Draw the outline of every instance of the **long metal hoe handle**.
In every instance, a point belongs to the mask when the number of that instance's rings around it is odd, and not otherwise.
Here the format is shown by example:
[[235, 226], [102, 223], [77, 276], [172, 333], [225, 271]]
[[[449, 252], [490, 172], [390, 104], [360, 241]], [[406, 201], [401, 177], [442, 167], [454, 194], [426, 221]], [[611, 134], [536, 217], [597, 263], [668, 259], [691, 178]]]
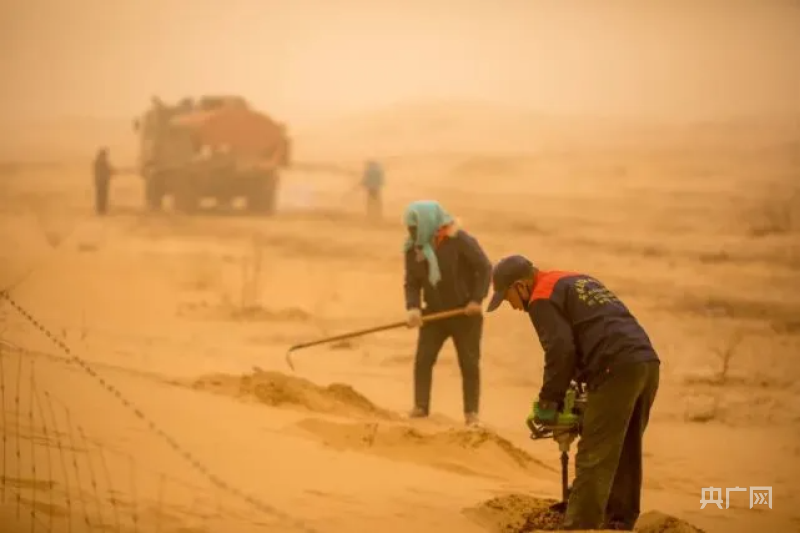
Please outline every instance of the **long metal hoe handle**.
[[[350, 339], [373, 333], [404, 327], [408, 327], [406, 321], [399, 321], [391, 323], [323, 338], [313, 341], [296, 344], [290, 347], [286, 354], [286, 361], [289, 367], [294, 371], [294, 366], [290, 355], [297, 350], [327, 343]], [[459, 308], [422, 316], [423, 325], [440, 320], [460, 316], [465, 314], [467, 308]]]

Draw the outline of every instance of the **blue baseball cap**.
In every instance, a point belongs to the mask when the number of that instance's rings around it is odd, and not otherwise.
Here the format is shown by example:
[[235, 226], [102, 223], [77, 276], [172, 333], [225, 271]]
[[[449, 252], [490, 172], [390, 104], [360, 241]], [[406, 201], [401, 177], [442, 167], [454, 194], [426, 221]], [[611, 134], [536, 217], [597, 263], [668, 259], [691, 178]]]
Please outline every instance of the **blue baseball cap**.
[[488, 307], [487, 311], [491, 312], [497, 309], [505, 299], [505, 295], [507, 291], [515, 282], [530, 277], [534, 270], [534, 265], [526, 258], [520, 255], [512, 255], [502, 259], [493, 267], [493, 276], [492, 280], [494, 293]]

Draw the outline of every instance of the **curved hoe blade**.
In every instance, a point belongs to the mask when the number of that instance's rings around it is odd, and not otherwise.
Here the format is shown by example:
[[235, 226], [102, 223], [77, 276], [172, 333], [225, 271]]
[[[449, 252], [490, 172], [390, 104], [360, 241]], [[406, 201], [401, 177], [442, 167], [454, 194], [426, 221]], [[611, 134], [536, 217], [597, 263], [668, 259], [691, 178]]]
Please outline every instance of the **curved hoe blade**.
[[291, 347], [286, 353], [285, 359], [287, 364], [294, 373], [295, 369], [291, 356], [294, 350], [294, 347]]

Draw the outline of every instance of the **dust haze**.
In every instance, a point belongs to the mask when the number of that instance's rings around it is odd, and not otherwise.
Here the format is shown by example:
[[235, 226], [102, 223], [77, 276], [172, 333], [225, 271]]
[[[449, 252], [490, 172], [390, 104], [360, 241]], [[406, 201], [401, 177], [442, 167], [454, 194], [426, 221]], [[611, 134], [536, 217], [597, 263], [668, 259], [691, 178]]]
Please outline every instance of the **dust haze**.
[[[410, 200], [436, 198], [480, 241], [494, 262], [510, 252], [528, 255], [543, 268], [586, 272], [600, 278], [625, 301], [648, 331], [662, 360], [662, 380], [645, 442], [644, 510], [638, 531], [788, 531], [800, 528], [798, 497], [800, 406], [800, 195], [800, 3], [785, 1], [365, 1], [5, 1], [0, 8], [0, 291], [0, 374], [3, 408], [1, 525], [26, 531], [108, 530], [128, 532], [391, 531], [530, 532], [543, 504], [561, 495], [556, 443], [531, 441], [523, 421], [541, 384], [543, 352], [527, 318], [504, 308], [486, 318], [483, 345], [482, 430], [466, 430], [461, 422], [461, 380], [452, 345], [446, 345], [435, 368], [432, 419], [409, 422], [415, 333], [400, 328], [297, 352], [294, 373], [283, 360], [293, 344], [403, 319], [402, 211]], [[171, 107], [187, 97], [234, 96], [284, 128], [292, 146], [289, 164], [268, 173], [275, 181], [274, 211], [267, 216], [216, 200], [189, 214], [168, 198], [153, 209], [141, 160], [142, 123], [155, 95]], [[378, 159], [386, 170], [381, 219], [371, 218], [359, 181], [365, 159]], [[772, 486], [773, 506], [751, 505], [749, 493], [731, 492], [730, 507], [700, 506], [701, 488]], [[108, 147], [113, 168], [106, 215], [96, 215], [91, 162], [100, 146]]]
[[291, 2], [237, 0], [223, 5], [214, 1], [133, 2], [119, 3], [85, 0], [77, 10], [72, 2], [54, 0], [32, 3], [4, 1], [3, 32], [4, 116], [90, 115], [100, 117], [125, 117], [138, 110], [153, 92], [170, 99], [199, 91], [248, 94], [258, 104], [294, 123], [415, 100], [480, 101], [561, 114], [655, 117], [670, 120], [798, 112], [800, 84], [800, 16], [796, 3], [743, 1], [723, 2], [607, 2], [595, 6], [579, 2], [506, 1], [406, 2], [402, 4], [348, 0], [335, 3], [306, 0]]

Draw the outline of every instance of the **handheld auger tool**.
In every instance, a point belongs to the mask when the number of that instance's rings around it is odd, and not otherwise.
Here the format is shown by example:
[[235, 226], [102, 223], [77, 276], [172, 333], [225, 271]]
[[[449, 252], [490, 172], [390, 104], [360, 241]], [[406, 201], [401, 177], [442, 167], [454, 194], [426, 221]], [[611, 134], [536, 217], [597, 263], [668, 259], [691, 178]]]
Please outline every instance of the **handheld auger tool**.
[[573, 382], [567, 392], [563, 403], [563, 407], [557, 416], [556, 424], [544, 426], [537, 425], [531, 421], [527, 422], [531, 433], [531, 439], [536, 440], [547, 438], [552, 438], [558, 443], [560, 452], [562, 491], [562, 501], [551, 506], [552, 509], [562, 513], [566, 511], [570, 490], [568, 477], [569, 471], [569, 456], [570, 448], [575, 439], [579, 437], [582, 427], [582, 420], [587, 398], [586, 392], [583, 386], [577, 383]]
[[[322, 344], [354, 338], [369, 334], [408, 326], [406, 321], [398, 321], [392, 323], [328, 337], [308, 342], [296, 344], [290, 347], [286, 354], [286, 361], [288, 366], [294, 371], [294, 367], [291, 356], [294, 351]], [[458, 308], [450, 310], [426, 315], [422, 315], [422, 327], [428, 323], [453, 317], [460, 316], [465, 314], [465, 308]]]

